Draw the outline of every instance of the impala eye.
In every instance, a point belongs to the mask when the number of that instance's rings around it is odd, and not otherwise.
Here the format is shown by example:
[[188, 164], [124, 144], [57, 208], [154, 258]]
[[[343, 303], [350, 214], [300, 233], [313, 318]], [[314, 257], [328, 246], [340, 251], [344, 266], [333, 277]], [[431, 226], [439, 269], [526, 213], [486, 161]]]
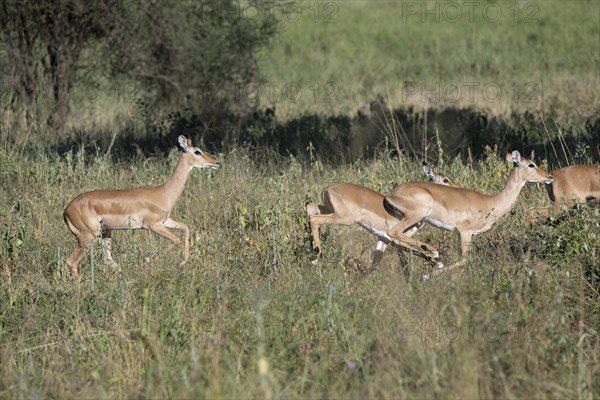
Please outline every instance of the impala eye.
[[449, 184], [450, 183], [448, 179], [447, 178], [443, 180], [444, 183]]
[[202, 155], [202, 152], [199, 150], [195, 150], [194, 154], [198, 155]]
[[531, 163], [530, 165], [529, 163], [529, 168], [535, 168], [535, 164]]

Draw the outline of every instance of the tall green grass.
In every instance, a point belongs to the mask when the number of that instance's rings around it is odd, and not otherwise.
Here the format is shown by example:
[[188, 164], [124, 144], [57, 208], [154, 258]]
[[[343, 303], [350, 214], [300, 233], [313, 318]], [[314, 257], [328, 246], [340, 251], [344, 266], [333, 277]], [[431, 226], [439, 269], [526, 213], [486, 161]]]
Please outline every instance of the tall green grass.
[[[193, 171], [172, 216], [189, 224], [192, 231], [191, 261], [179, 271], [180, 248], [166, 253], [167, 241], [143, 231], [117, 232], [113, 235], [113, 254], [123, 270], [113, 271], [102, 263], [99, 245], [95, 245], [83, 264], [81, 288], [72, 285], [64, 260], [76, 243], [62, 221], [62, 209], [74, 196], [85, 190], [155, 185], [167, 180], [179, 156], [174, 150], [168, 157], [121, 161], [76, 150], [63, 155], [49, 154], [42, 149], [0, 149], [0, 398], [228, 397], [388, 398], [561, 397], [597, 398], [600, 394], [598, 271], [599, 209], [584, 209], [556, 226], [523, 226], [526, 207], [548, 203], [540, 186], [525, 187], [514, 213], [507, 216], [492, 230], [476, 238], [468, 266], [460, 273], [423, 282], [419, 278], [432, 266], [413, 256], [404, 269], [391, 249], [379, 269], [364, 275], [375, 239], [360, 228], [329, 227], [322, 230], [324, 258], [313, 267], [303, 203], [319, 200], [320, 190], [330, 182], [347, 181], [363, 184], [385, 193], [402, 181], [425, 179], [417, 165], [384, 152], [374, 159], [336, 166], [290, 158], [258, 160], [242, 148], [218, 157], [223, 167], [218, 171]], [[492, 193], [504, 186], [510, 168], [491, 151], [487, 161], [466, 166], [448, 159], [442, 169], [455, 182]], [[445, 262], [458, 259], [455, 236], [426, 226], [416, 235], [438, 247]]]
[[[180, 271], [181, 248], [166, 252], [169, 242], [144, 231], [115, 232], [112, 251], [122, 270], [114, 271], [103, 264], [99, 245], [93, 246], [83, 264], [81, 288], [73, 286], [64, 260], [76, 245], [62, 218], [62, 210], [74, 196], [86, 190], [157, 185], [168, 179], [179, 157], [175, 150], [165, 157], [114, 159], [106, 149], [76, 149], [60, 155], [40, 145], [28, 147], [0, 145], [0, 398], [233, 397], [437, 398], [600, 397], [599, 209], [584, 208], [561, 219], [527, 228], [523, 223], [527, 207], [547, 205], [546, 193], [541, 186], [525, 187], [513, 212], [475, 241], [468, 266], [461, 273], [421, 282], [431, 265], [411, 255], [404, 267], [392, 249], [387, 252], [379, 269], [366, 273], [375, 239], [360, 228], [323, 227], [323, 257], [314, 267], [303, 204], [319, 200], [321, 190], [330, 183], [344, 181], [360, 183], [386, 194], [400, 182], [424, 179], [418, 165], [383, 148], [375, 158], [341, 165], [323, 163], [307, 148], [305, 159], [257, 154], [238, 147], [217, 156], [223, 167], [218, 171], [193, 171], [172, 216], [191, 226], [191, 261]], [[321, 12], [315, 23], [313, 3], [302, 3], [303, 16], [297, 23], [283, 22], [281, 34], [263, 55], [260, 67], [266, 82], [299, 84], [303, 95], [295, 104], [276, 92], [274, 100], [278, 118], [313, 113], [325, 114], [368, 111], [368, 103], [381, 96], [393, 107], [422, 104], [420, 93], [404, 98], [404, 81], [431, 86], [465, 82], [496, 83], [504, 87], [532, 82], [538, 85], [534, 104], [503, 97], [497, 103], [463, 97], [458, 105], [498, 113], [530, 110], [557, 118], [586, 117], [598, 108], [598, 3], [594, 1], [561, 2], [557, 1], [519, 2], [520, 8], [535, 4], [535, 23], [521, 23], [508, 16], [493, 24], [479, 17], [472, 23], [424, 20], [419, 16], [402, 21], [403, 2], [318, 2]], [[459, 184], [493, 194], [503, 187], [510, 167], [491, 149], [484, 161], [467, 164], [444, 156], [437, 143], [442, 172]], [[134, 125], [141, 133], [144, 123], [132, 106], [105, 96], [97, 101], [74, 103], [74, 128], [109, 127]], [[446, 264], [459, 258], [454, 235], [427, 226], [416, 235], [438, 248]], [[26, 129], [18, 134], [18, 144], [30, 141]], [[434, 7], [448, 2], [414, 2], [418, 6]], [[325, 13], [334, 10], [335, 23], [324, 23]], [[84, 143], [91, 139], [88, 128], [78, 133]], [[8, 126], [3, 126], [2, 143], [8, 143]], [[508, 14], [514, 2], [499, 2]], [[437, 145], [423, 145], [423, 154]], [[326, 101], [334, 88], [334, 103]]]

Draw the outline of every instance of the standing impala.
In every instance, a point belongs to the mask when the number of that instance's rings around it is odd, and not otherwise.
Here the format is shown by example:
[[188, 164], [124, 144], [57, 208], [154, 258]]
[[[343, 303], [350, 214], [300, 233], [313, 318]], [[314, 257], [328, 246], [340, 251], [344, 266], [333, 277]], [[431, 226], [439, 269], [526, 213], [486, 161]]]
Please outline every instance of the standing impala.
[[417, 252], [434, 261], [439, 261], [439, 253], [430, 245], [410, 237], [411, 230], [414, 226], [425, 222], [436, 227], [452, 231], [457, 230], [459, 234], [462, 257], [456, 264], [444, 269], [443, 264], [438, 262], [438, 269], [435, 274], [465, 265], [473, 234], [477, 235], [487, 231], [512, 208], [526, 182], [552, 182], [553, 177], [539, 168], [531, 161], [521, 157], [517, 150], [506, 155], [507, 160], [512, 161], [514, 165], [504, 189], [495, 196], [483, 194], [473, 190], [416, 182], [407, 183], [399, 186], [385, 197], [384, 204], [386, 211], [401, 220], [386, 233], [396, 244]]
[[147, 229], [167, 238], [173, 242], [168, 249], [180, 243], [179, 237], [171, 232], [169, 228], [183, 230], [185, 237], [185, 251], [182, 265], [189, 260], [189, 229], [187, 225], [176, 221], [170, 218], [171, 210], [182, 193], [189, 174], [193, 168], [219, 168], [219, 163], [200, 149], [192, 146], [192, 141], [184, 136], [179, 136], [178, 141], [183, 151], [174, 172], [168, 181], [158, 187], [147, 187], [125, 190], [101, 190], [86, 192], [76, 197], [66, 208], [63, 215], [68, 227], [78, 240], [78, 246], [67, 259], [73, 279], [79, 281], [78, 267], [90, 243], [101, 236], [104, 259], [114, 267], [116, 264], [111, 257], [111, 230]]
[[[339, 183], [327, 187], [322, 191], [323, 206], [311, 203], [306, 204], [307, 215], [313, 239], [313, 247], [317, 254], [317, 261], [321, 254], [321, 245], [319, 235], [319, 226], [325, 224], [331, 224], [348, 226], [357, 224], [377, 236], [378, 240], [372, 258], [372, 267], [377, 265], [391, 240], [387, 233], [390, 228], [396, 224], [398, 220], [386, 212], [383, 206], [384, 195], [366, 187], [350, 183]], [[434, 183], [450, 186], [456, 186], [438, 170], [423, 162], [423, 170]], [[411, 235], [419, 228], [415, 227]]]
[[550, 173], [554, 177], [554, 181], [546, 186], [549, 198], [554, 205], [540, 208], [531, 208], [528, 213], [527, 221], [530, 225], [535, 221], [537, 217], [547, 217], [551, 215], [559, 215], [562, 211], [560, 207], [564, 205], [570, 208], [574, 208], [579, 201], [579, 203], [600, 204], [600, 164], [594, 164], [590, 165], [574, 165], [554, 170]]

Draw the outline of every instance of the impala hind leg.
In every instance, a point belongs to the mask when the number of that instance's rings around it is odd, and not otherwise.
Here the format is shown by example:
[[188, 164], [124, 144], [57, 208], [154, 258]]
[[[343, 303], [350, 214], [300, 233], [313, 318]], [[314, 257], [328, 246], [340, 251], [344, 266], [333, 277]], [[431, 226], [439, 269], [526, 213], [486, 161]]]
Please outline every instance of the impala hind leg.
[[468, 259], [464, 257], [460, 259], [460, 260], [453, 264], [447, 267], [444, 267], [436, 269], [432, 274], [432, 276], [434, 276], [445, 273], [449, 273], [456, 272], [461, 268], [462, 268], [467, 265]]
[[69, 268], [71, 272], [73, 281], [79, 283], [80, 281], [80, 276], [78, 272], [78, 268], [84, 256], [88, 252], [89, 246], [93, 241], [96, 237], [93, 235], [88, 235], [82, 238], [78, 237], [78, 245], [74, 251], [70, 254], [66, 261]]
[[80, 281], [80, 277], [78, 271], [78, 266], [82, 259], [87, 249], [87, 247], [78, 246], [70, 255], [67, 259], [67, 264], [71, 272], [73, 281], [78, 282]]
[[79, 283], [80, 281], [80, 276], [78, 272], [78, 268], [91, 243], [99, 236], [101, 229], [99, 221], [89, 220], [85, 220], [77, 213], [73, 213], [67, 208], [63, 215], [66, 224], [70, 231], [76, 238], [79, 244], [66, 260], [67, 265], [71, 272], [73, 281]]
[[433, 261], [439, 261], [439, 252], [431, 245], [408, 236], [414, 233], [412, 230], [414, 226], [421, 222], [422, 218], [418, 217], [411, 218], [405, 215], [405, 218], [396, 225], [391, 228], [388, 232], [388, 234], [393, 240], [396, 245], [403, 247], [421, 254], [426, 258]]
[[109, 264], [114, 270], [117, 270], [119, 266], [118, 263], [113, 260], [111, 252], [112, 250], [112, 239], [111, 235], [112, 231], [106, 229], [102, 231], [101, 242], [102, 246], [102, 252], [104, 259], [105, 263]]
[[321, 253], [321, 245], [319, 233], [319, 226], [323, 223], [328, 223], [326, 222], [321, 222], [316, 216], [331, 215], [335, 212], [334, 211], [325, 206], [315, 204], [311, 203], [307, 203], [306, 206], [307, 217], [312, 237], [312, 244], [313, 250], [317, 255], [317, 260]]
[[354, 219], [344, 219], [340, 218], [337, 214], [334, 213], [330, 214], [326, 214], [312, 215], [309, 219], [309, 221], [313, 235], [314, 240], [313, 244], [314, 248], [317, 253], [317, 260], [314, 261], [313, 264], [317, 262], [322, 252], [321, 248], [321, 244], [319, 238], [318, 228], [322, 225], [333, 224], [338, 225], [349, 226], [354, 224]]

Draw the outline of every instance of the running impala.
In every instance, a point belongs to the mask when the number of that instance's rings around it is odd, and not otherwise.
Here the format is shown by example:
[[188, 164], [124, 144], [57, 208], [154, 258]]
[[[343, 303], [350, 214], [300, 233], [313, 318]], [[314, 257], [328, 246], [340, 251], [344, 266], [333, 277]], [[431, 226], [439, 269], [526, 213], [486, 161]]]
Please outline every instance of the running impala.
[[[437, 262], [438, 269], [434, 274], [460, 267], [466, 263], [466, 256], [470, 248], [472, 236], [480, 234], [488, 230], [512, 208], [526, 182], [539, 182], [552, 183], [553, 177], [539, 168], [531, 161], [521, 157], [519, 151], [514, 151], [505, 157], [514, 165], [504, 189], [498, 194], [493, 196], [462, 188], [447, 187], [430, 183], [412, 182], [400, 185], [385, 197], [384, 206], [387, 212], [401, 220], [386, 233], [398, 245], [421, 254], [425, 257]], [[411, 237], [413, 227], [424, 222], [449, 231], [457, 230], [460, 236], [461, 260], [445, 269], [439, 259], [439, 252], [430, 245]]]
[[[321, 254], [321, 246], [319, 234], [319, 225], [329, 224], [349, 226], [356, 224], [367, 230], [378, 238], [372, 258], [372, 267], [377, 265], [391, 240], [387, 234], [388, 230], [399, 221], [386, 212], [383, 206], [384, 195], [366, 187], [350, 183], [340, 183], [326, 187], [322, 193], [323, 205], [308, 203], [306, 207], [308, 219], [313, 239], [313, 248], [317, 253], [317, 259], [312, 262], [317, 262]], [[434, 183], [450, 186], [456, 186], [436, 168], [423, 162], [423, 170]], [[421, 226], [417, 226], [410, 234], [412, 234]]]
[[187, 225], [170, 218], [171, 210], [181, 195], [190, 172], [194, 168], [219, 168], [219, 163], [200, 149], [193, 146], [191, 140], [182, 135], [177, 139], [183, 151], [174, 172], [168, 181], [158, 187], [147, 187], [125, 190], [102, 190], [92, 191], [81, 194], [71, 201], [64, 211], [64, 219], [69, 229], [77, 239], [79, 245], [66, 260], [75, 281], [79, 282], [78, 267], [89, 245], [97, 238], [101, 238], [104, 259], [114, 267], [118, 264], [111, 257], [111, 231], [129, 229], [148, 229], [172, 241], [168, 249], [180, 243], [180, 238], [169, 230], [169, 228], [181, 229], [184, 233], [184, 258], [180, 265], [185, 264], [189, 258], [189, 229]]
[[578, 203], [600, 204], [600, 164], [595, 164], [591, 165], [574, 165], [554, 170], [550, 173], [554, 177], [554, 181], [546, 186], [549, 198], [553, 205], [539, 208], [533, 208], [529, 210], [527, 220], [528, 224], [533, 224], [538, 217], [558, 216], [562, 211], [561, 206], [566, 206], [573, 209]]

